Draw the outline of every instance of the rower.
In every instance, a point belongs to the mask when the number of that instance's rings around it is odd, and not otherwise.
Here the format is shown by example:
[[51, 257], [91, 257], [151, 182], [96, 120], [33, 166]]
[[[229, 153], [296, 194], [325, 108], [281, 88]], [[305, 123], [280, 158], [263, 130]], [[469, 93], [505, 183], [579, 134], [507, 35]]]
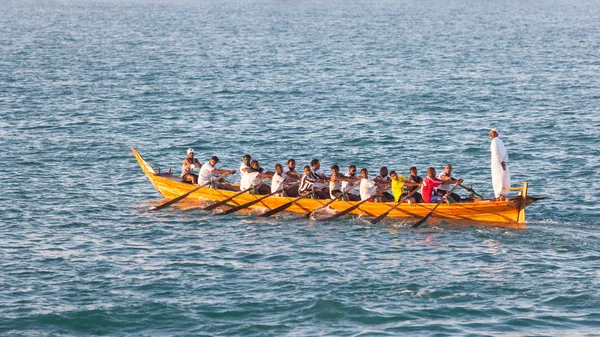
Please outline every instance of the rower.
[[[301, 175], [296, 171], [296, 164], [295, 159], [291, 158], [287, 160], [287, 166], [283, 168], [283, 175], [287, 178], [291, 179], [295, 181], [299, 181], [301, 179]], [[296, 197], [299, 195], [298, 192], [298, 185], [294, 185], [289, 187], [286, 191], [287, 196], [292, 197]]]
[[368, 177], [368, 171], [366, 168], [362, 168], [360, 172], [361, 173], [360, 192], [360, 196], [363, 201], [371, 198], [376, 191], [378, 186], [383, 187], [388, 187], [391, 185], [388, 183], [377, 183], [372, 179]]
[[[427, 177], [423, 180], [422, 189], [422, 198], [425, 203], [435, 203], [443, 201], [445, 199], [451, 202], [456, 202], [451, 196], [447, 195], [442, 196], [434, 193], [434, 189], [440, 186], [443, 182], [442, 180], [436, 177], [436, 171], [434, 167], [428, 168], [428, 173]], [[458, 180], [453, 183], [457, 184], [462, 183], [462, 180]]]
[[[329, 180], [329, 178], [324, 174], [320, 168], [320, 162], [318, 159], [315, 159], [311, 160], [311, 169], [310, 173], [316, 182], [314, 187], [317, 189], [321, 188], [325, 184], [324, 182]], [[326, 188], [319, 190], [324, 192], [320, 194], [325, 196], [324, 197], [325, 200], [329, 195], [329, 191], [327, 187]]]
[[261, 178], [272, 178], [274, 173], [275, 172], [268, 172], [260, 173], [261, 169], [258, 161], [253, 159], [250, 163], [250, 170], [248, 170], [246, 174], [242, 175], [242, 178], [240, 182], [240, 190], [244, 190], [254, 186], [256, 194], [269, 194], [270, 190], [269, 186], [261, 183]]
[[345, 176], [349, 178], [355, 178], [355, 181], [342, 181], [341, 187], [342, 191], [346, 194], [345, 197], [348, 201], [359, 201], [360, 197], [359, 192], [355, 189], [353, 187], [358, 184], [361, 179], [357, 174], [357, 169], [355, 165], [350, 165], [347, 172]]
[[[444, 172], [439, 175], [439, 177], [443, 182], [438, 189], [438, 194], [443, 196], [448, 194], [450, 190], [450, 184], [454, 184], [458, 181], [452, 173], [453, 168], [451, 164], [446, 164]], [[457, 202], [461, 202], [461, 197], [457, 194], [453, 192], [450, 195], [451, 198]]]
[[[391, 181], [391, 188], [393, 195], [394, 199], [397, 203], [400, 199], [400, 198], [406, 195], [406, 193], [404, 193], [404, 186], [407, 178], [401, 175], [398, 175], [396, 171], [392, 170], [389, 175], [390, 175]], [[409, 204], [410, 203], [414, 202], [414, 199], [412, 197], [408, 199]]]
[[331, 166], [331, 171], [332, 173], [329, 184], [330, 195], [331, 199], [335, 199], [339, 197], [343, 192], [341, 188], [343, 182], [356, 182], [361, 179], [357, 177], [350, 178], [346, 177], [339, 172], [339, 167], [336, 163], [335, 165]]
[[243, 179], [244, 175], [252, 170], [250, 166], [251, 161], [251, 157], [248, 153], [243, 156], [243, 160], [240, 166], [240, 170], [239, 168], [240, 174], [240, 179]]
[[[417, 189], [422, 186], [421, 185], [423, 181], [422, 177], [418, 176], [418, 172], [417, 168], [413, 166], [413, 167], [410, 168], [410, 174], [405, 184], [407, 191], [408, 194], [412, 193], [415, 189]], [[422, 203], [423, 199], [420, 193], [419, 192], [415, 192], [412, 194], [412, 198], [418, 203]]]
[[[305, 166], [303, 169], [304, 174], [302, 176], [299, 184], [298, 191], [299, 194], [308, 194], [314, 199], [318, 198], [323, 199], [327, 199], [327, 194], [325, 194], [323, 190], [316, 190], [316, 183], [322, 183], [323, 181], [315, 178], [312, 171], [310, 166]], [[307, 193], [311, 191], [313, 193]]]
[[[274, 196], [289, 196], [288, 192], [291, 187], [287, 187], [285, 186], [295, 181], [287, 177], [283, 172], [283, 168], [281, 164], [277, 163], [275, 166], [275, 172], [273, 175], [271, 185], [271, 193], [275, 193]], [[297, 187], [296, 192], [297, 194]], [[280, 191], [277, 193], [275, 192]]]
[[295, 159], [291, 158], [287, 160], [287, 166], [283, 168], [283, 174], [287, 176], [289, 178], [293, 179], [297, 181], [300, 180], [301, 176], [296, 170], [296, 164]]
[[216, 166], [219, 160], [217, 156], [212, 156], [210, 160], [201, 167], [198, 178], [198, 185], [203, 185], [209, 182], [212, 182], [213, 187], [218, 189], [235, 190], [237, 189], [230, 184], [226, 182], [220, 182], [213, 179], [215, 174], [226, 174], [224, 173], [234, 174], [237, 170], [222, 170], [217, 168]]
[[[390, 185], [391, 185], [391, 179], [388, 173], [388, 169], [386, 166], [382, 166], [381, 168], [380, 166], [380, 173], [373, 180], [374, 182], [379, 183], [384, 183]], [[381, 194], [381, 198], [383, 202], [387, 202], [392, 201], [394, 200], [394, 196], [388, 192], [382, 192]]]
[[202, 166], [199, 160], [194, 157], [194, 151], [191, 147], [187, 151], [187, 156], [184, 160], [182, 166], [182, 171], [180, 176], [182, 181], [188, 183], [197, 184], [198, 180], [198, 175], [194, 174], [193, 171], [194, 169], [198, 169]]

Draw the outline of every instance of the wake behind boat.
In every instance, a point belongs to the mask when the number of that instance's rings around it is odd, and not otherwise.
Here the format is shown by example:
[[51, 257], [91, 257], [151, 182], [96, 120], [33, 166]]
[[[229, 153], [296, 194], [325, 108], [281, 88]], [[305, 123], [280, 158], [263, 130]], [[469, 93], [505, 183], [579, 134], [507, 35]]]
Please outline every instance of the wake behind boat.
[[[139, 152], [135, 148], [130, 148], [141, 168], [157, 191], [166, 199], [174, 199], [183, 197], [189, 200], [202, 200], [210, 202], [218, 202], [230, 199], [222, 207], [234, 207], [247, 204], [249, 209], [270, 210], [289, 204], [284, 211], [305, 215], [326, 206], [335, 212], [344, 212], [352, 208], [347, 214], [359, 215], [375, 218], [387, 212], [387, 217], [414, 220], [418, 220], [430, 216], [459, 223], [480, 224], [514, 228], [524, 228], [526, 223], [525, 208], [538, 199], [527, 195], [529, 185], [525, 182], [522, 187], [510, 189], [520, 191], [519, 195], [512, 199], [498, 201], [480, 198], [475, 198], [468, 202], [452, 203], [406, 203], [398, 204], [394, 202], [366, 202], [337, 200], [333, 201], [324, 199], [298, 198], [259, 195], [199, 186], [188, 183], [182, 182], [180, 177], [167, 173], [156, 172], [150, 164], [144, 160]], [[435, 214], [430, 214], [434, 210]]]

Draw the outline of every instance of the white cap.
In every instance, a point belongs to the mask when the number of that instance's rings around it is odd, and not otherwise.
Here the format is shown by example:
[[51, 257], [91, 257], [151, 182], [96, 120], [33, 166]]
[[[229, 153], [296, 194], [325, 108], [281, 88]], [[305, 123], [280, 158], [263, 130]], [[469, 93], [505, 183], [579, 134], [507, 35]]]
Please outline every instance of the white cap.
[[194, 153], [194, 152], [193, 148], [188, 148], [187, 152], [188, 156], [190, 153]]
[[496, 128], [493, 128], [489, 131], [497, 132], [495, 133], [499, 134], [498, 129]]

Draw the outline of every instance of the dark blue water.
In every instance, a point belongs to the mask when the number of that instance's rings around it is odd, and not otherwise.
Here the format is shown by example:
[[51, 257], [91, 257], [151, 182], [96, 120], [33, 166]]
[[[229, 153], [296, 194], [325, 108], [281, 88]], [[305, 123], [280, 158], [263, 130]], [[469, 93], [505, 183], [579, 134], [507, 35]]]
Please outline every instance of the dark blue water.
[[[600, 4], [595, 1], [144, 1], [8, 1], [0, 2], [0, 246], [0, 334], [9, 336], [168, 335], [226, 336], [565, 335], [600, 335], [600, 224], [598, 195], [600, 102]], [[217, 154], [224, 168], [238, 168], [242, 154], [249, 153], [268, 168], [293, 156], [301, 166], [316, 156], [324, 166], [354, 164], [375, 171], [384, 164], [407, 175], [409, 166], [442, 168], [447, 162], [479, 192], [491, 196], [488, 130], [497, 126], [509, 152], [513, 185], [530, 182], [530, 194], [550, 197], [527, 208], [528, 228], [517, 230], [434, 222], [416, 231], [400, 220], [387, 220], [375, 226], [353, 217], [323, 223], [286, 216], [264, 220], [242, 215], [218, 217], [196, 210], [167, 209], [150, 214], [148, 206], [161, 198], [142, 174], [128, 148], [134, 145], [153, 166], [178, 169], [188, 147], [194, 147], [202, 161]]]

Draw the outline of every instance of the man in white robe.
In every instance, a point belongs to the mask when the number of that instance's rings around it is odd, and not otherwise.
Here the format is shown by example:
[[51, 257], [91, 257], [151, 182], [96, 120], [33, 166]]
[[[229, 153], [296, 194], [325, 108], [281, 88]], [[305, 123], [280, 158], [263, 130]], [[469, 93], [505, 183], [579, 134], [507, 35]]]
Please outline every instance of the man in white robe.
[[509, 169], [508, 164], [508, 154], [505, 146], [502, 140], [497, 136], [499, 135], [497, 129], [490, 129], [490, 138], [492, 139], [490, 148], [491, 152], [491, 164], [492, 182], [495, 198], [502, 200], [510, 194], [508, 188], [511, 186]]

